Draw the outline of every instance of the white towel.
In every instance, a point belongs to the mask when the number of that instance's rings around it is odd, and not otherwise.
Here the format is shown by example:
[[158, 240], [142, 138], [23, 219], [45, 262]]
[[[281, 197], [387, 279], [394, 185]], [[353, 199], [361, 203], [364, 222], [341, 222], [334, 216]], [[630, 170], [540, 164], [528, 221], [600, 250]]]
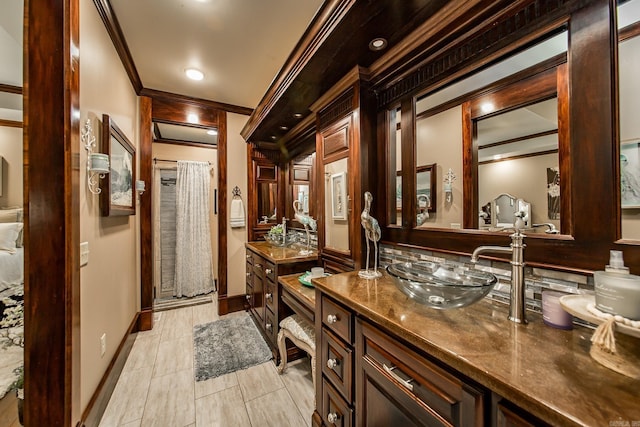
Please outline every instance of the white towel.
[[245, 214], [243, 202], [241, 198], [235, 198], [231, 200], [230, 217], [230, 225], [232, 228], [243, 227], [245, 226]]

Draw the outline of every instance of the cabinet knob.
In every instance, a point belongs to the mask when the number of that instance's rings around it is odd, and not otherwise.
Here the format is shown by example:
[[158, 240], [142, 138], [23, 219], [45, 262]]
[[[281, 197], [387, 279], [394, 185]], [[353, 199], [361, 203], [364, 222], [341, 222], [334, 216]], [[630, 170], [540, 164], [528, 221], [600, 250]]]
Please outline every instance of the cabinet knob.
[[332, 314], [328, 314], [330, 315], [327, 315], [327, 323], [329, 324], [333, 324], [337, 322], [338, 320], [338, 319], [337, 315]]
[[265, 296], [266, 299], [272, 300], [272, 293], [266, 293]]
[[332, 424], [336, 422], [339, 418], [338, 414], [334, 412], [332, 412], [327, 415], [327, 421]]
[[258, 263], [254, 265], [256, 266], [254, 267], [261, 268], [262, 268], [262, 265]]
[[251, 255], [246, 255], [246, 259], [250, 259], [251, 257]]
[[271, 323], [266, 323], [265, 328], [270, 331], [273, 329], [271, 328], [273, 328]]
[[273, 270], [268, 268], [266, 269], [265, 270], [266, 274], [272, 274]]
[[249, 272], [247, 272], [246, 275], [248, 277], [250, 277], [251, 273]]
[[246, 300], [248, 300], [248, 302], [251, 298], [251, 295], [247, 294], [246, 296]]
[[326, 364], [329, 369], [334, 369], [339, 363], [337, 359], [331, 358], [333, 359], [328, 359]]

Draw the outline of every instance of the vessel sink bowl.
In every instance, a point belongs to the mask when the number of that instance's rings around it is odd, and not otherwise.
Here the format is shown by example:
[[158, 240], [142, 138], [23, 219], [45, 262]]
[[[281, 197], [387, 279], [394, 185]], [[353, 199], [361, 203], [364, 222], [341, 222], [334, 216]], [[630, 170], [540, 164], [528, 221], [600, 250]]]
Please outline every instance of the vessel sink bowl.
[[447, 309], [464, 307], [476, 302], [488, 294], [497, 282], [496, 276], [490, 273], [470, 268], [460, 264], [448, 263], [439, 263], [426, 261], [396, 263], [388, 266], [387, 270], [400, 290], [408, 296], [418, 302], [437, 309]]
[[295, 233], [287, 233], [285, 239], [283, 239], [283, 235], [281, 234], [276, 235], [267, 233], [264, 237], [265, 239], [270, 245], [278, 247], [287, 247], [296, 242], [297, 242], [297, 238]]

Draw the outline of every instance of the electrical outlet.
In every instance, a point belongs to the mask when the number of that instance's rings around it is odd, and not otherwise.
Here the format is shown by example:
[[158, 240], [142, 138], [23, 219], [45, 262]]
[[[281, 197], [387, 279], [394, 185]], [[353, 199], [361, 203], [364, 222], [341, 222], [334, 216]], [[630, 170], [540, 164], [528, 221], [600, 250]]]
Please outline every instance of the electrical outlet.
[[106, 349], [106, 333], [103, 333], [101, 337], [100, 336], [101, 352], [101, 357], [105, 355]]

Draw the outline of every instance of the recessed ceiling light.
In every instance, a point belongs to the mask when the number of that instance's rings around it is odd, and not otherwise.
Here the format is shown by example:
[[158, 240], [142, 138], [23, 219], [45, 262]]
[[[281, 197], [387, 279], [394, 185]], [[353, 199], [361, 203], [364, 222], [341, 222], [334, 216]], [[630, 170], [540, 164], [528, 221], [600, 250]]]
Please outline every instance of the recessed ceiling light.
[[272, 140], [275, 140], [276, 138], [275, 134], [274, 136], [273, 134], [271, 137]]
[[281, 130], [286, 131], [288, 130], [288, 127], [286, 126], [279, 126], [280, 131]]
[[297, 119], [302, 118], [302, 114], [300, 113], [296, 113], [292, 115], [294, 116], [293, 117]]
[[382, 50], [386, 48], [388, 43], [386, 39], [382, 38], [374, 38], [369, 44], [369, 49], [375, 51], [377, 51]]
[[209, 131], [208, 129], [206, 133], [209, 135], [216, 135], [218, 134], [217, 130], [213, 129], [210, 129]]
[[199, 117], [198, 115], [193, 113], [189, 113], [187, 116], [187, 120], [189, 123], [198, 124], [199, 122]]
[[199, 81], [203, 79], [205, 75], [201, 71], [194, 68], [187, 68], [189, 69], [185, 69], [185, 73], [188, 78]]

